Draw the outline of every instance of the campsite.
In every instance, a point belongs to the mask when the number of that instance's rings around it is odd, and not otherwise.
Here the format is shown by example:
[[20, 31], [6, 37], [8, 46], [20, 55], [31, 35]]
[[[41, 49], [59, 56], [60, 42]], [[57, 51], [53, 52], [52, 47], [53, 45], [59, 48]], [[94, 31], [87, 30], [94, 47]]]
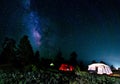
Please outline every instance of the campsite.
[[120, 84], [120, 0], [0, 0], [0, 84]]
[[[120, 84], [120, 70], [114, 69], [110, 67], [111, 66], [102, 61], [100, 62], [91, 61], [91, 63], [85, 65], [86, 61], [81, 61], [77, 60], [78, 54], [77, 55], [76, 51], [72, 51], [69, 55], [69, 59], [64, 59], [66, 58], [62, 55], [62, 51], [60, 50], [57, 51], [55, 55], [51, 56], [50, 56], [48, 52], [47, 55], [49, 57], [44, 57], [44, 55], [39, 52], [41, 51], [38, 51], [34, 52], [27, 36], [25, 34], [20, 40], [20, 41], [19, 45], [13, 43], [15, 41], [7, 38], [4, 45], [3, 50], [0, 55], [0, 84]], [[16, 47], [17, 45], [17, 49]]]
[[[73, 66], [69, 64], [65, 63], [67, 64], [61, 64], [58, 69], [54, 68], [55, 64], [54, 65], [54, 66], [45, 67], [43, 66], [40, 68], [39, 68], [35, 65], [30, 65], [23, 67], [25, 68], [19, 69], [12, 69], [12, 67], [13, 66], [9, 65], [1, 66], [0, 73], [0, 84], [24, 84], [22, 83], [27, 84], [119, 84], [120, 82], [120, 71], [116, 70], [117, 71], [113, 71], [109, 68], [111, 70], [108, 70], [108, 69], [104, 71], [103, 67], [100, 66], [110, 67], [109, 66], [101, 63], [94, 63], [87, 66], [89, 67], [85, 70], [81, 70], [79, 65], [75, 66]], [[98, 72], [96, 72], [96, 65], [98, 68], [97, 67]], [[9, 67], [11, 66], [11, 70]], [[8, 68], [8, 69], [6, 68], [7, 66]], [[71, 68], [73, 69], [70, 69]], [[101, 72], [102, 71], [104, 72]], [[108, 72], [105, 72], [106, 71]]]
[[90, 72], [91, 73], [104, 74], [110, 75], [113, 74], [109, 66], [102, 63], [95, 63], [90, 65], [89, 64], [88, 69]]

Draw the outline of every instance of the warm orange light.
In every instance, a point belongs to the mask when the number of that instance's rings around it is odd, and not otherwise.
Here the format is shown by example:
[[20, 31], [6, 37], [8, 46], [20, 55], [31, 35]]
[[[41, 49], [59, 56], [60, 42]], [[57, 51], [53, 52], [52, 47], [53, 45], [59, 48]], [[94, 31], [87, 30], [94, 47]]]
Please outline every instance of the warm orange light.
[[61, 64], [61, 65], [59, 69], [59, 70], [64, 71], [73, 71], [74, 69], [75, 68], [71, 65], [65, 64]]

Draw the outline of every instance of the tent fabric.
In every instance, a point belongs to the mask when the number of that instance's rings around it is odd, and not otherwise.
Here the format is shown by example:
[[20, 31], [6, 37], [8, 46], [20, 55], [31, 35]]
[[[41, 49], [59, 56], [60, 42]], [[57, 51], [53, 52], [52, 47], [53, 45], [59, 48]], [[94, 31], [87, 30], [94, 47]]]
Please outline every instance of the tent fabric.
[[74, 67], [71, 65], [65, 64], [61, 64], [61, 67], [60, 65], [59, 70], [64, 71], [73, 71]]
[[95, 64], [88, 65], [88, 70], [91, 71], [96, 71], [97, 74], [105, 74], [109, 75], [113, 73], [112, 72], [109, 66], [101, 63], [93, 63]]

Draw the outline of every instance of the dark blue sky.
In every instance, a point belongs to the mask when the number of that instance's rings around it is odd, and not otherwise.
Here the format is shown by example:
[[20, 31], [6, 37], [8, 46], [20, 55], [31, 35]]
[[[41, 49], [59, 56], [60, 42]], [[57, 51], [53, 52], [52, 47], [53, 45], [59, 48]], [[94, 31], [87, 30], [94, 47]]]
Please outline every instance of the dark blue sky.
[[78, 55], [78, 60], [92, 61], [93, 60], [101, 61], [102, 60], [116, 66], [120, 66], [120, 49], [119, 45], [120, 41], [120, 5], [119, 7], [120, 1], [118, 0], [30, 0], [11, 0], [13, 1], [7, 0], [1, 0], [0, 3], [0, 33], [1, 43], [4, 38], [6, 35], [15, 39], [21, 38], [24, 34], [27, 34], [35, 50], [39, 48], [41, 52], [45, 51], [46, 48], [50, 50], [50, 52], [55, 53], [56, 53], [59, 48], [60, 48], [63, 53], [64, 57], [69, 57], [69, 56], [72, 51], [76, 51]]

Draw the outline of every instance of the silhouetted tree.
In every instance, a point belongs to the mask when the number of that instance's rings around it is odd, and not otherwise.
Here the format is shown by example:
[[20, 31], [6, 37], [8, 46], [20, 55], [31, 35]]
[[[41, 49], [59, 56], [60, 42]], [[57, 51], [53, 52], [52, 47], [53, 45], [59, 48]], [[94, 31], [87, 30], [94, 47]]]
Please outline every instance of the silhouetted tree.
[[57, 69], [60, 65], [61, 64], [65, 62], [65, 60], [62, 56], [62, 52], [60, 51], [59, 50], [55, 58], [56, 67]]
[[100, 61], [100, 63], [106, 64], [104, 61]]
[[33, 59], [34, 55], [32, 47], [28, 38], [28, 36], [24, 35], [21, 39], [18, 46], [18, 54], [19, 58], [23, 61], [21, 62], [25, 62], [27, 64], [33, 63]]
[[37, 65], [40, 61], [39, 57], [40, 59], [40, 56], [39, 51], [36, 51], [34, 58], [34, 63]]
[[70, 55], [70, 64], [75, 65], [77, 64], [77, 56], [76, 52], [72, 52]]
[[98, 63], [94, 60], [92, 60], [92, 63]]
[[50, 66], [50, 62], [51, 64], [52, 60], [53, 59], [45, 58], [42, 57], [40, 62], [40, 66], [42, 66], [42, 68], [49, 68]]
[[84, 61], [80, 61], [79, 66], [80, 64], [80, 70], [84, 70], [85, 66], [83, 62]]
[[116, 68], [112, 65], [110, 66], [111, 70], [116, 70]]
[[16, 43], [14, 39], [8, 38], [6, 37], [4, 41], [2, 46], [3, 50], [2, 50], [0, 62], [3, 63], [12, 63], [12, 62], [14, 59], [16, 55]]

